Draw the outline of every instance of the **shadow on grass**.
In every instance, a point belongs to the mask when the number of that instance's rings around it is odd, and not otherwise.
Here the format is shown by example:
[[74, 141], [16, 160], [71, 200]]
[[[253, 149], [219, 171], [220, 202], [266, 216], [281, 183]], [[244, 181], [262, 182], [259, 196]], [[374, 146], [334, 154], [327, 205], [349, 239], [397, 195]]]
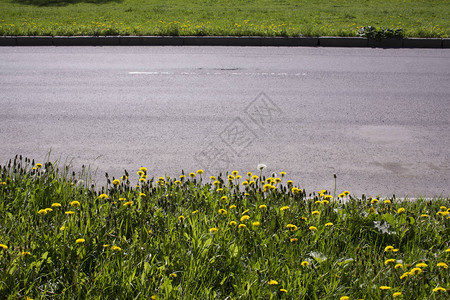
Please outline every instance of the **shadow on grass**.
[[113, 2], [120, 3], [124, 1], [122, 0], [13, 0], [13, 2], [14, 2], [27, 5], [44, 6], [66, 6], [72, 4], [80, 3], [84, 3], [103, 4]]

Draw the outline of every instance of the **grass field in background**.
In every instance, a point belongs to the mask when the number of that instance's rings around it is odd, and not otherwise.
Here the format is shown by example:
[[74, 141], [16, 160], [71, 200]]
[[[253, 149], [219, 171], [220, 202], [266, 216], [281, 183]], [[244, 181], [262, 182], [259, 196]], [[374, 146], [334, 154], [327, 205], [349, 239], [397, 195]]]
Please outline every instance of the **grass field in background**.
[[204, 176], [201, 170], [174, 178], [153, 176], [150, 169], [140, 168], [117, 179], [107, 177], [105, 187], [94, 187], [89, 182], [89, 170], [84, 167], [78, 176], [67, 166], [49, 162], [42, 164], [17, 157], [0, 169], [0, 291], [3, 299], [93, 299], [391, 299], [447, 299], [450, 292], [450, 235], [449, 198], [421, 199], [411, 201], [353, 196], [349, 191], [319, 191], [308, 195], [284, 173], [273, 175], [255, 167], [253, 174], [234, 171], [230, 174], [211, 178]]
[[260, 0], [239, 1], [235, 0], [169, 0], [165, 1], [147, 0], [125, 0], [121, 1], [93, 0], [0, 0], [0, 35], [180, 35], [287, 36], [356, 36], [361, 27], [376, 26], [394, 29], [402, 28], [407, 37], [448, 37], [450, 33], [450, 2], [446, 0], [326, 0], [282, 0], [278, 1]]

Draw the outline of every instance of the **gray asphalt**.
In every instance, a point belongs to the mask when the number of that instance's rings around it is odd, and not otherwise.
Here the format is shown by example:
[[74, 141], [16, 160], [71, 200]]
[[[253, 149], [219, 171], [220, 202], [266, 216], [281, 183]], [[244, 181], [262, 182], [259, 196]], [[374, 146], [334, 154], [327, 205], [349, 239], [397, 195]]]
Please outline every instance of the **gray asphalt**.
[[119, 177], [125, 169], [134, 174], [140, 166], [146, 166], [152, 176], [178, 176], [182, 171], [191, 172], [201, 168], [213, 174], [223, 171], [257, 172], [256, 166], [260, 163], [268, 165], [263, 174], [283, 171], [300, 187], [309, 192], [334, 188], [333, 174], [337, 174], [337, 192], [348, 190], [359, 197], [363, 192], [369, 196], [450, 196], [450, 51], [446, 49], [402, 49], [198, 47], [1, 47], [0, 52], [0, 165], [19, 153], [42, 162], [51, 149], [51, 159], [70, 160], [76, 169], [85, 164], [97, 170], [97, 184], [104, 184], [104, 173]]

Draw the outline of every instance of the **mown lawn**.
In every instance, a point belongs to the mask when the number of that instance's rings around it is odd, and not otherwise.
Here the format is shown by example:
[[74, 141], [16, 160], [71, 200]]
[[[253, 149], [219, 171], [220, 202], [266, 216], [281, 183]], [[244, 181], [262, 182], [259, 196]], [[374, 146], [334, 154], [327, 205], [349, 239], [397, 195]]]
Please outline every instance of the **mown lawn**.
[[278, 1], [260, 0], [241, 1], [235, 0], [169, 0], [165, 1], [147, 0], [127, 0], [119, 1], [97, 0], [0, 0], [0, 35], [215, 35], [299, 36], [356, 36], [361, 27], [374, 26], [396, 29], [402, 28], [407, 37], [448, 37], [450, 33], [450, 4], [448, 0], [334, 0], [282, 0]]
[[17, 157], [0, 170], [0, 295], [6, 299], [340, 299], [447, 299], [450, 292], [450, 235], [449, 198], [405, 200], [356, 197], [348, 191], [335, 192], [323, 190], [308, 194], [295, 183], [288, 180], [289, 173], [267, 174], [255, 167], [253, 174], [234, 171], [229, 175], [205, 178], [201, 170], [174, 178], [153, 177], [151, 169], [139, 168], [117, 179], [107, 177], [105, 187], [94, 187], [89, 182], [89, 170], [85, 168], [79, 176], [68, 167], [49, 162], [42, 164]]

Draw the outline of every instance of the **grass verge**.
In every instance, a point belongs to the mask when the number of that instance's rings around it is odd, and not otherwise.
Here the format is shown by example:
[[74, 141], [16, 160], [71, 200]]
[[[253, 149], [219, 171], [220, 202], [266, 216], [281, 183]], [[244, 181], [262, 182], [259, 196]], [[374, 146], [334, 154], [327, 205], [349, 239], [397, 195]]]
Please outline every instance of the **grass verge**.
[[36, 164], [28, 159], [17, 158], [0, 168], [0, 294], [6, 298], [67, 299], [83, 298], [92, 299], [230, 299], [359, 299], [445, 299], [450, 291], [449, 265], [450, 261], [450, 222], [449, 213], [450, 199], [440, 198], [432, 200], [400, 201], [393, 199], [361, 199], [353, 197], [346, 191], [334, 197], [326, 190], [308, 197], [281, 173], [281, 177], [265, 178], [263, 169], [257, 173], [204, 178], [201, 170], [178, 178], [149, 178], [146, 168], [140, 168], [139, 176], [126, 174], [120, 179], [107, 178], [107, 185], [98, 189], [83, 181], [90, 175], [85, 171], [77, 178], [66, 165], [59, 168], [55, 163]]
[[119, 1], [97, 0], [0, 0], [0, 35], [64, 35], [68, 36], [79, 35], [160, 35], [173, 36], [182, 35], [207, 36], [356, 36], [362, 27], [372, 26], [394, 29], [402, 29], [406, 37], [448, 37], [450, 33], [450, 6], [447, 0], [432, 1], [414, 0], [378, 0], [374, 1], [364, 0], [359, 1], [349, 0], [306, 0], [302, 1], [286, 0], [282, 1], [256, 0], [251, 1], [233, 0], [169, 0], [164, 2], [155, 0], [129, 0]]

